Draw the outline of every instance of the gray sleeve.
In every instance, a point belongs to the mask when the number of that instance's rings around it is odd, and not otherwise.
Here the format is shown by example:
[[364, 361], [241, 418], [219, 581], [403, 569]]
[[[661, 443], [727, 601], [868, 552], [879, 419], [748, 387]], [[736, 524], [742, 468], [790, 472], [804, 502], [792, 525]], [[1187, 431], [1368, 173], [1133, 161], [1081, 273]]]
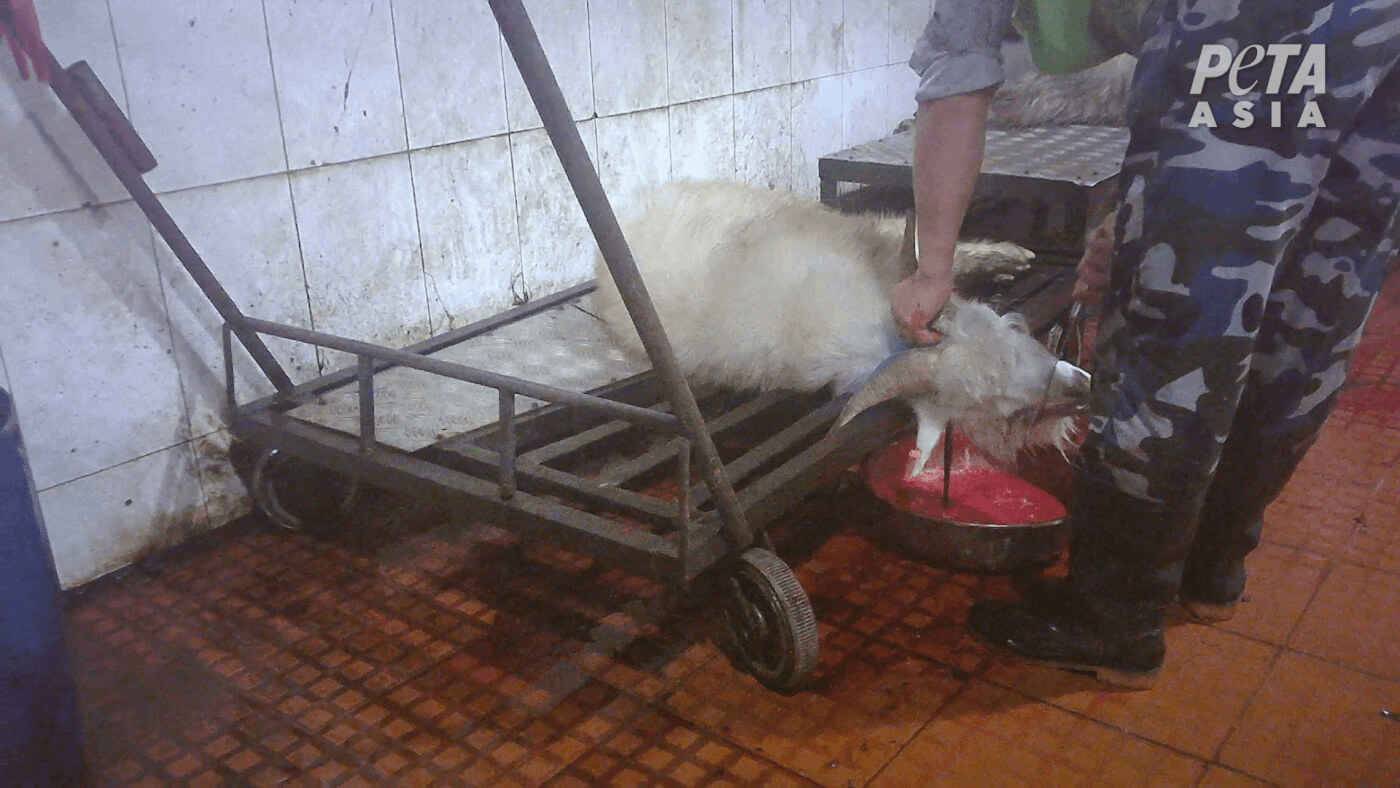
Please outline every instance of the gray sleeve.
[[916, 44], [908, 65], [920, 76], [920, 83], [915, 95], [916, 101], [924, 101], [975, 91], [1003, 82], [1001, 43], [1012, 12], [1013, 0], [933, 0], [933, 15]]

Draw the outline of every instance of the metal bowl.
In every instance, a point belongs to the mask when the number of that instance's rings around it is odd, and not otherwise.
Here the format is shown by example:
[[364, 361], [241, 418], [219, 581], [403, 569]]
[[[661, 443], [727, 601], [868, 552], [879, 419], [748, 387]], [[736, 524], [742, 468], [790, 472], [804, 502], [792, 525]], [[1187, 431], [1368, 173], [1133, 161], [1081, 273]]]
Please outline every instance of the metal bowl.
[[961, 571], [1009, 574], [1039, 569], [1051, 565], [1059, 558], [1068, 538], [1068, 518], [1049, 522], [1014, 526], [961, 523], [935, 519], [898, 509], [876, 498], [879, 526], [886, 538], [912, 557], [938, 567]]
[[862, 466], [862, 476], [873, 503], [875, 527], [886, 540], [918, 560], [952, 570], [994, 573], [1013, 573], [1032, 570], [1052, 564], [1059, 558], [1068, 538], [1068, 515], [1063, 505], [1049, 493], [1014, 475], [988, 471], [981, 477], [982, 489], [992, 489], [1005, 498], [1031, 497], [1036, 505], [1004, 508], [968, 506], [967, 501], [973, 486], [965, 481], [961, 500], [956, 470], [949, 488], [949, 507], [942, 506], [942, 465], [935, 461], [916, 480], [902, 476], [913, 441], [910, 435], [867, 457]]

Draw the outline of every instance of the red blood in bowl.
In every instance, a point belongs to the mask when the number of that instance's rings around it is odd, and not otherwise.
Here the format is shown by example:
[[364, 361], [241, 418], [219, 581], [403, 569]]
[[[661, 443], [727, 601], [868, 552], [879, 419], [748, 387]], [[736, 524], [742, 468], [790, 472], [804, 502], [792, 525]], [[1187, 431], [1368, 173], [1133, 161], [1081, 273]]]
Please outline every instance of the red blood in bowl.
[[876, 497], [902, 511], [937, 520], [980, 525], [1027, 525], [1054, 522], [1068, 515], [1063, 503], [1042, 489], [1019, 477], [991, 467], [960, 434], [955, 437], [948, 508], [943, 507], [944, 474], [942, 464], [942, 445], [936, 446], [925, 471], [916, 477], [907, 476], [914, 460], [914, 435], [910, 433], [870, 456], [863, 465], [866, 483]]

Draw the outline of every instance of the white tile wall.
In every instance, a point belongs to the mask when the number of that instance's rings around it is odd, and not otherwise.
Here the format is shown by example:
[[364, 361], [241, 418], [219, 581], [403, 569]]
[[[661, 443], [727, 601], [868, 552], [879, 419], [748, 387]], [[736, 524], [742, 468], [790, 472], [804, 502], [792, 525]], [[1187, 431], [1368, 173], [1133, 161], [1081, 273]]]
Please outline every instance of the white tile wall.
[[792, 0], [734, 0], [734, 26], [735, 30], [734, 61], [735, 91], [748, 91], [788, 83], [792, 78]]
[[[573, 117], [578, 121], [592, 117], [595, 111], [587, 0], [524, 0], [524, 6], [532, 22]], [[503, 40], [499, 39], [505, 65], [507, 106], [509, 126], [512, 131], [539, 127], [541, 122], [518, 70]]]
[[[39, 492], [39, 501], [61, 584], [68, 587], [92, 580], [162, 546], [173, 545], [208, 525], [195, 462], [188, 443], [154, 452], [97, 473]], [[35, 419], [30, 408], [18, 405], [27, 444]]]
[[595, 123], [598, 153], [598, 165], [601, 181], [615, 212], [620, 216], [627, 216], [641, 194], [646, 190], [672, 180], [669, 111], [665, 107], [618, 116], [599, 118]]
[[667, 29], [665, 4], [654, 0], [590, 0], [588, 18], [590, 35], [595, 107], [600, 116], [615, 115], [663, 106], [667, 103]]
[[792, 0], [792, 78], [794, 82], [832, 75], [840, 72], [843, 58], [844, 0]]
[[917, 109], [917, 103], [914, 98], [919, 82], [919, 76], [905, 64], [895, 63], [885, 69], [885, 105], [886, 109], [884, 129], [880, 136], [891, 133], [901, 121], [913, 116]]
[[893, 64], [907, 63], [912, 53], [914, 45], [932, 15], [932, 0], [890, 0], [889, 25], [889, 42], [888, 63]]
[[855, 145], [879, 139], [893, 131], [888, 122], [888, 69], [884, 66], [848, 73], [843, 76], [843, 96], [845, 115], [843, 126], [845, 145]]
[[732, 0], [686, 0], [666, 3], [669, 103], [676, 104], [732, 93], [734, 86], [733, 52], [735, 47]]
[[[109, 201], [125, 196], [125, 191], [49, 88], [34, 81], [21, 81], [7, 48], [0, 52], [0, 184], [0, 221], [75, 208], [87, 202]], [[127, 104], [111, 32], [111, 21], [105, 0], [72, 0], [61, 4], [44, 6], [39, 10], [46, 41], [59, 63], [65, 66], [85, 59], [122, 108]]]
[[509, 307], [511, 281], [521, 270], [520, 246], [515, 205], [515, 192], [509, 141], [504, 135], [414, 152], [412, 158], [414, 188], [418, 196], [418, 224], [424, 251], [424, 265], [433, 331], [438, 334]]
[[[89, 59], [162, 163], [148, 179], [239, 304], [250, 314], [399, 346], [591, 277], [596, 246], [486, 4], [475, 0], [327, 0], [323, 2], [199, 0], [167, 5], [142, 0], [37, 0], [47, 39], [62, 60]], [[0, 254], [19, 271], [0, 292], [0, 326], [9, 383], [25, 416], [36, 475], [60, 516], [54, 529], [68, 584], [93, 577], [201, 522], [216, 523], [245, 511], [244, 490], [225, 464], [219, 321], [45, 88], [18, 80], [12, 66], [0, 58]], [[642, 188], [672, 178], [724, 178], [817, 195], [817, 157], [885, 134], [912, 106], [908, 51], [932, 7], [929, 0], [525, 0], [594, 162], [620, 212]], [[350, 360], [270, 341], [296, 380]], [[267, 391], [249, 360], [241, 355], [237, 371], [245, 399]], [[99, 213], [83, 210], [83, 203], [115, 201]]]
[[486, 2], [453, 0], [417, 0], [392, 4], [404, 109], [410, 147], [418, 148], [495, 135], [507, 131], [503, 60], [503, 53], [493, 16]]
[[132, 122], [160, 162], [160, 166], [146, 177], [154, 189], [167, 190], [268, 174], [285, 169], [286, 165], [262, 6], [245, 0], [192, 0], [176, 5], [137, 0], [109, 0]]
[[791, 89], [787, 84], [772, 88], [741, 94], [734, 96], [736, 176], [738, 180], [768, 189], [789, 189], [792, 183], [791, 152], [792, 129], [791, 120]]
[[373, 0], [322, 0], [313, 4], [290, 0], [265, 0], [264, 4], [287, 158], [291, 167], [298, 168], [345, 161], [405, 150], [406, 140], [390, 4]]
[[[250, 316], [310, 328], [307, 298], [287, 175], [283, 174], [182, 191], [163, 196], [162, 202], [240, 309]], [[192, 435], [201, 436], [219, 429], [224, 423], [225, 390], [222, 339], [222, 319], [163, 241], [158, 240], [156, 248], [162, 276], [165, 301], [173, 331], [175, 356], [179, 364]], [[318, 371], [314, 347], [269, 336], [265, 341], [294, 381], [301, 382], [315, 376]], [[272, 393], [272, 385], [234, 338], [236, 390], [241, 402]]]
[[845, 0], [844, 6], [843, 51], [843, 70], [851, 71], [885, 65], [889, 63], [890, 0]]
[[791, 89], [792, 117], [792, 187], [795, 192], [811, 198], [819, 197], [818, 158], [843, 148], [843, 80], [839, 75], [794, 84]]
[[[291, 174], [291, 183], [314, 328], [328, 333], [398, 347], [429, 337], [429, 325], [422, 262], [408, 154], [398, 154], [334, 167], [325, 167]], [[320, 355], [330, 370], [354, 364], [353, 358], [337, 351], [323, 351]]]
[[36, 486], [46, 488], [175, 444], [184, 439], [184, 407], [158, 280], [150, 234], [134, 207], [128, 203], [93, 210], [42, 216], [10, 223], [0, 235], [0, 259], [10, 261], [0, 293], [0, 334], [5, 340], [7, 368], [18, 408], [25, 420], [26, 442]]
[[675, 179], [733, 179], [735, 175], [735, 101], [731, 95], [670, 106], [670, 142], [672, 174]]
[[[591, 278], [597, 247], [546, 133], [541, 129], [512, 135], [511, 146], [516, 196], [516, 208], [520, 232], [522, 267], [521, 280], [513, 285], [516, 295], [541, 297]], [[578, 129], [595, 167], [598, 160], [594, 121], [578, 123]]]

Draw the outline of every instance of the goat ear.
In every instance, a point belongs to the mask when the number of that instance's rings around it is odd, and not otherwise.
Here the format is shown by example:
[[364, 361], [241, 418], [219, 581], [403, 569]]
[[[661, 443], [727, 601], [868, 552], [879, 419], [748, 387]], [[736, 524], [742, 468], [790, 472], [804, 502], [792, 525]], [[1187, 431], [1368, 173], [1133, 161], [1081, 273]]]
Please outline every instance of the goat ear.
[[938, 345], [915, 347], [892, 356], [879, 366], [864, 385], [851, 396], [837, 420], [835, 428], [843, 426], [861, 412], [894, 398], [920, 393], [929, 393], [934, 385], [932, 374], [942, 350]]

